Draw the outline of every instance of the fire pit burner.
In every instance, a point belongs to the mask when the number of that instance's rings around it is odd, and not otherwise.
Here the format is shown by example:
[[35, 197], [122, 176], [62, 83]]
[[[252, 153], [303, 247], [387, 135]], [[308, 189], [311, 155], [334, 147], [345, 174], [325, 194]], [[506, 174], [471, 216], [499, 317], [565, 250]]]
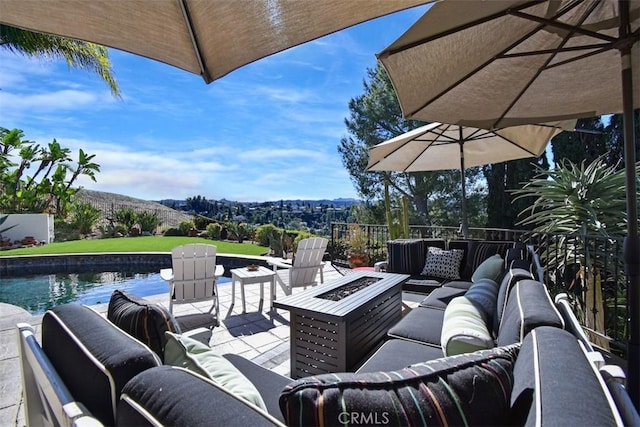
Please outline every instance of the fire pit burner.
[[351, 282], [327, 292], [316, 296], [317, 298], [321, 298], [334, 301], [339, 301], [367, 287], [372, 284], [378, 282], [382, 278], [374, 277], [361, 277]]

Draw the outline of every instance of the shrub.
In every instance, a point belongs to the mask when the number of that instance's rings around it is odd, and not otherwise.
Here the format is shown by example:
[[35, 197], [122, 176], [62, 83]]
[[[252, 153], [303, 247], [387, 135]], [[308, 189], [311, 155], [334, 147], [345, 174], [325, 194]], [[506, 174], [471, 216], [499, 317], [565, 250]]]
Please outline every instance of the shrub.
[[129, 208], [123, 208], [115, 213], [115, 221], [123, 226], [128, 234], [137, 222], [137, 214], [133, 209]]
[[190, 221], [186, 220], [180, 222], [178, 227], [180, 231], [182, 236], [188, 236], [191, 229], [195, 228], [193, 221]]
[[193, 220], [195, 228], [199, 229], [200, 230], [206, 230], [209, 224], [215, 223], [215, 221], [209, 218], [201, 216], [194, 216], [194, 220]]
[[89, 203], [75, 203], [72, 207], [73, 218], [69, 225], [81, 234], [90, 234], [101, 216], [101, 212], [99, 209], [95, 208]]
[[239, 223], [227, 222], [229, 223], [225, 223], [226, 227], [234, 238], [241, 244], [245, 239], [251, 238], [253, 234], [253, 227], [249, 224], [243, 222]]
[[55, 218], [54, 222], [55, 232], [54, 241], [59, 242], [75, 240], [80, 240], [81, 236], [77, 228], [70, 223], [60, 219]]
[[265, 224], [258, 227], [255, 232], [255, 239], [260, 246], [270, 246], [271, 239], [274, 237], [274, 233], [276, 230], [279, 234], [282, 231], [272, 224]]
[[101, 238], [110, 238], [118, 236], [120, 237], [127, 234], [127, 230], [122, 225], [116, 224], [111, 224], [104, 226], [98, 226], [101, 233]]
[[206, 233], [209, 238], [215, 240], [220, 240], [221, 235], [222, 227], [219, 223], [211, 223], [206, 226]]
[[173, 227], [166, 229], [163, 236], [184, 236], [184, 235], [181, 229]]
[[161, 222], [156, 213], [152, 213], [147, 211], [137, 214], [137, 221], [139, 225], [142, 232], [149, 232], [153, 234], [158, 226], [162, 223]]
[[298, 244], [300, 241], [306, 238], [314, 237], [315, 236], [311, 233], [306, 231], [299, 231], [295, 237], [293, 241], [293, 245], [294, 251], [297, 250]]

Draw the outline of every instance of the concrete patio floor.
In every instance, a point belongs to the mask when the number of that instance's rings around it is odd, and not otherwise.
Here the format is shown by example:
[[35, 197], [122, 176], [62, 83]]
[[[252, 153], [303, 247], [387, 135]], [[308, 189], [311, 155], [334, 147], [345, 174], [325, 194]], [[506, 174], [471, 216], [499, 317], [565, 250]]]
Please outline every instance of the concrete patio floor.
[[[235, 305], [232, 300], [232, 288], [230, 283], [219, 285], [220, 326], [214, 328], [210, 346], [221, 353], [233, 353], [241, 355], [267, 368], [287, 376], [289, 372], [289, 313], [284, 310], [269, 310], [268, 283], [264, 284], [265, 301], [262, 312], [258, 311], [260, 284], [246, 285], [246, 313], [242, 314], [242, 306], [239, 289], [236, 289]], [[34, 326], [39, 334], [42, 315], [33, 316], [21, 308], [6, 304], [0, 303], [0, 426], [25, 426], [24, 417], [20, 368], [15, 324], [19, 322], [25, 322]], [[210, 308], [210, 302], [174, 306], [174, 315], [178, 316], [186, 314], [205, 312]], [[323, 270], [325, 284], [343, 275], [328, 263]], [[144, 298], [168, 307], [168, 293]], [[411, 298], [411, 295], [403, 294], [403, 299], [407, 305], [412, 306], [422, 298]], [[100, 304], [92, 307], [106, 316], [107, 304]], [[285, 297], [284, 291], [277, 285], [277, 298]], [[294, 292], [300, 292], [304, 289], [295, 289]], [[282, 274], [283, 279], [288, 275]]]

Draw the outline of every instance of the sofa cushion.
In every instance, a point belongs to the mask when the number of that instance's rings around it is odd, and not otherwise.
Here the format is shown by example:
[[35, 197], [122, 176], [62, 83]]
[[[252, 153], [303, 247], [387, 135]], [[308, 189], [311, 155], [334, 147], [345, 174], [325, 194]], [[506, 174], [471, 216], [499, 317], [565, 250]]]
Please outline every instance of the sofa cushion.
[[510, 248], [508, 249], [504, 258], [507, 267], [509, 263], [514, 260], [526, 260], [525, 256], [526, 254], [526, 249], [521, 246], [517, 246], [517, 247]]
[[510, 425], [532, 425], [601, 426], [623, 425], [615, 408], [611, 398], [593, 364], [586, 356], [583, 349], [572, 334], [562, 329], [544, 326], [535, 329], [525, 337], [514, 370], [514, 382], [511, 400], [512, 414]]
[[390, 339], [385, 342], [372, 356], [368, 358], [364, 364], [358, 368], [357, 373], [366, 372], [387, 371], [403, 369], [410, 365], [437, 359], [444, 357], [444, 354], [440, 346], [435, 346], [402, 339]]
[[462, 296], [453, 299], [447, 307], [445, 311], [441, 335], [441, 343], [443, 351], [446, 356], [473, 352], [479, 350], [494, 348], [494, 342], [492, 336], [487, 327], [481, 312], [468, 298]]
[[166, 332], [167, 341], [165, 351], [165, 363], [172, 366], [181, 367], [195, 372], [211, 380], [225, 389], [263, 409], [266, 410], [265, 404], [260, 394], [255, 387], [234, 365], [221, 355], [204, 344], [187, 337]]
[[102, 316], [88, 307], [77, 304], [67, 304], [55, 307], [45, 313], [42, 320], [42, 347], [64, 383], [75, 399], [83, 403], [90, 412], [105, 425], [113, 425], [115, 421], [117, 399], [126, 383], [138, 373], [162, 364], [157, 355], [146, 346], [114, 325]]
[[181, 333], [180, 327], [168, 310], [158, 304], [152, 303], [146, 300], [124, 292], [119, 290], [114, 290], [111, 296], [108, 307], [107, 318], [114, 324], [148, 346], [163, 360], [164, 348], [166, 342], [165, 335], [166, 331]]
[[506, 271], [504, 276], [502, 279], [498, 293], [496, 307], [496, 312], [493, 319], [493, 331], [495, 336], [497, 336], [501, 318], [508, 298], [508, 295], [512, 287], [520, 280], [533, 279], [533, 275], [530, 271], [517, 268], [513, 268]]
[[456, 249], [450, 250], [444, 250], [433, 247], [428, 247], [426, 259], [421, 275], [429, 276], [451, 280], [456, 280], [460, 279], [460, 267], [464, 252], [461, 250]]
[[504, 256], [509, 248], [513, 247], [514, 242], [495, 241], [461, 240], [450, 240], [448, 247], [449, 249], [460, 248], [465, 248], [465, 255], [460, 273], [461, 277], [466, 280], [470, 280], [473, 273], [483, 261], [493, 255], [497, 254]]
[[240, 355], [231, 353], [227, 353], [222, 356], [234, 365], [245, 377], [251, 381], [262, 397], [269, 414], [283, 422], [284, 421], [278, 403], [279, 393], [285, 386], [291, 382], [291, 378], [281, 375], [275, 371], [262, 366]]
[[117, 426], [147, 426], [151, 425], [176, 426], [228, 426], [241, 425], [248, 426], [281, 425], [276, 419], [254, 405], [236, 396], [228, 390], [193, 372], [176, 367], [162, 366], [144, 371], [128, 382], [123, 391], [118, 405]]
[[452, 287], [442, 287], [436, 289], [430, 293], [427, 297], [422, 300], [419, 305], [421, 307], [430, 307], [439, 309], [444, 310], [453, 298], [464, 295], [467, 291], [463, 289]]
[[502, 316], [497, 339], [498, 346], [521, 342], [530, 331], [539, 326], [551, 326], [564, 329], [564, 320], [556, 308], [547, 291], [546, 286], [540, 282], [528, 279], [519, 281], [510, 292], [506, 307]]
[[491, 279], [483, 279], [472, 284], [468, 291], [464, 294], [481, 312], [484, 320], [489, 329], [492, 330], [493, 326], [493, 317], [495, 314], [497, 302], [497, 297], [500, 285]]
[[423, 269], [426, 256], [426, 250], [427, 246], [438, 247], [445, 250], [445, 241], [442, 239], [396, 239], [387, 241], [387, 249], [388, 259], [387, 272], [415, 275], [419, 275]]
[[490, 279], [496, 281], [502, 272], [503, 271], [504, 261], [500, 254], [496, 254], [491, 256], [482, 262], [475, 270], [471, 278], [471, 282], [476, 282], [482, 279]]
[[280, 397], [280, 406], [288, 425], [371, 425], [375, 424], [396, 425], [507, 425], [508, 419], [513, 364], [517, 355], [517, 347], [507, 347], [434, 360], [409, 366], [401, 370], [372, 372], [323, 374], [294, 381], [283, 390]]
[[440, 346], [441, 340], [441, 333], [444, 316], [444, 310], [430, 307], [416, 307], [407, 314], [397, 323], [388, 330], [388, 336], [394, 338], [398, 338]]

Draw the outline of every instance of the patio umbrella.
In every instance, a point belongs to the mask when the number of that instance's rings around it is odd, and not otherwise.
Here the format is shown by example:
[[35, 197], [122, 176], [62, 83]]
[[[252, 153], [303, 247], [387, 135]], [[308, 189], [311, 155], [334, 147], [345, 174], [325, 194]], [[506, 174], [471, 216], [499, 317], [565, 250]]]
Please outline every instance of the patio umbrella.
[[629, 375], [629, 393], [636, 406], [640, 408], [640, 240], [638, 236], [637, 185], [633, 109], [640, 105], [640, 1], [616, 0], [558, 0], [550, 1], [508, 0], [479, 2], [438, 2], [404, 34], [378, 55], [389, 74], [394, 85], [405, 117], [433, 121], [438, 120], [464, 125], [491, 128], [617, 113], [622, 113], [624, 118], [625, 162], [627, 201], [627, 235], [625, 239], [625, 265], [629, 283], [630, 331], [628, 347]]
[[439, 123], [432, 123], [412, 130], [373, 147], [369, 151], [368, 171], [389, 171], [412, 172], [460, 169], [462, 186], [462, 212], [461, 219], [463, 236], [468, 238], [468, 221], [466, 207], [465, 168], [531, 157], [538, 157], [543, 153], [550, 139], [561, 131], [575, 128], [575, 120], [541, 125], [526, 125], [489, 131], [478, 128]]
[[57, 0], [53, 1], [1, 0], [0, 5], [0, 23], [15, 27], [93, 42], [157, 60], [200, 75], [208, 83], [246, 64], [288, 48], [368, 20], [427, 2], [422, 0], [369, 1], [364, 8], [362, 2], [338, 0], [310, 1], [283, 0], [275, 1], [153, 0]]

